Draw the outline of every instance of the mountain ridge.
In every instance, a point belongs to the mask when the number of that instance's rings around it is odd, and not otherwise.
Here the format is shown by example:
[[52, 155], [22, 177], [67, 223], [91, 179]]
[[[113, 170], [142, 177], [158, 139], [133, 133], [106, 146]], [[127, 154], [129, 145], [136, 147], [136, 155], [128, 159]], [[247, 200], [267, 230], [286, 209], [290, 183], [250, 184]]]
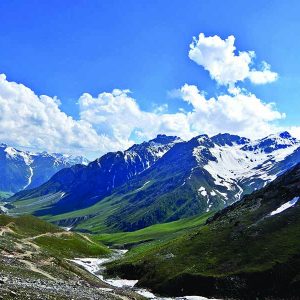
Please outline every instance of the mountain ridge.
[[0, 171], [2, 175], [2, 179], [0, 183], [0, 191], [14, 193], [19, 191], [36, 187], [47, 181], [50, 177], [63, 168], [69, 167], [75, 164], [82, 164], [87, 163], [87, 159], [81, 156], [74, 156], [55, 153], [50, 154], [46, 152], [37, 153], [33, 152], [19, 150], [3, 143], [0, 146]]
[[[132, 148], [122, 152], [109, 153], [91, 163], [87, 167], [77, 166], [62, 171], [54, 175], [51, 180], [35, 190], [20, 193], [11, 198], [16, 206], [16, 212], [22, 210], [22, 203], [32, 202], [34, 209], [30, 212], [43, 217], [48, 214], [53, 221], [68, 224], [68, 218], [74, 226], [74, 220], [79, 220], [78, 229], [91, 229], [101, 224], [107, 229], [115, 231], [121, 230], [130, 231], [146, 227], [153, 224], [172, 221], [198, 214], [223, 208], [240, 199], [242, 195], [247, 194], [262, 187], [282, 173], [300, 161], [300, 142], [285, 132], [254, 141], [234, 135], [226, 134], [220, 134], [210, 138], [206, 135], [201, 135], [193, 138], [189, 141], [180, 141], [173, 137], [176, 142], [166, 148], [164, 154], [156, 157], [149, 165], [141, 162], [138, 155], [133, 156]], [[95, 189], [89, 198], [84, 194], [66, 189], [61, 189], [56, 176], [68, 187], [72, 187], [72, 173], [74, 169], [79, 169], [81, 176], [76, 178], [75, 190], [82, 190], [82, 184], [86, 179], [88, 190]], [[150, 141], [135, 146], [144, 156], [149, 154]], [[93, 174], [97, 174], [97, 169], [105, 168], [106, 181], [102, 182]], [[117, 181], [112, 174], [111, 170], [116, 170], [122, 178], [121, 182]], [[131, 168], [127, 168], [126, 156], [129, 162], [134, 158]], [[81, 197], [85, 201], [84, 205], [75, 205]], [[34, 207], [35, 203], [45, 201], [43, 206]], [[112, 187], [113, 179], [119, 184]], [[159, 145], [155, 152], [159, 153]], [[103, 185], [102, 190], [98, 187]]]
[[[108, 196], [114, 188], [123, 184], [129, 179], [140, 173], [150, 167], [154, 162], [165, 154], [173, 145], [182, 139], [172, 136], [158, 135], [155, 139], [131, 146], [129, 149], [124, 151], [110, 152], [93, 161], [86, 166], [76, 165], [68, 169], [64, 169], [57, 173], [47, 182], [41, 186], [42, 193], [46, 194], [50, 191], [52, 193], [64, 193], [64, 196], [58, 205], [58, 210], [72, 209], [76, 209], [94, 204], [98, 198]], [[32, 195], [33, 191], [17, 193], [12, 199], [25, 195]]]

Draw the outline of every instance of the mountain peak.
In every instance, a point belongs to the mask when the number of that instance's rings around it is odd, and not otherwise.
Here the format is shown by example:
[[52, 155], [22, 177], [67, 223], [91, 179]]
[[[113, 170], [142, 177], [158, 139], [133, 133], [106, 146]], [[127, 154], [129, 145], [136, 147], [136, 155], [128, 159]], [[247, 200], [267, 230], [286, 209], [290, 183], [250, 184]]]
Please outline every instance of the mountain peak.
[[283, 131], [285, 132], [281, 132], [279, 135], [279, 137], [283, 138], [284, 139], [289, 139], [293, 138], [289, 132], [287, 131]]
[[149, 141], [150, 142], [158, 143], [164, 145], [172, 143], [177, 141], [181, 141], [181, 139], [179, 137], [175, 136], [170, 136], [163, 134], [158, 134], [155, 138]]
[[[0, 152], [0, 166], [3, 173], [2, 179], [0, 183], [0, 190], [14, 193], [29, 188], [33, 188], [40, 185], [50, 179], [50, 177], [63, 168], [70, 167], [76, 164], [87, 164], [87, 162], [84, 158], [68, 155], [56, 153], [38, 152], [31, 152], [14, 148], [5, 144], [1, 143]], [[12, 174], [11, 176], [7, 176], [4, 174]]]
[[264, 138], [255, 141], [249, 145], [244, 146], [243, 150], [247, 150], [254, 151], [258, 150], [262, 151], [266, 153], [270, 153], [277, 150], [282, 149], [283, 149], [300, 144], [300, 141], [293, 137], [286, 130], [285, 132], [274, 134], [272, 134]]
[[297, 141], [297, 139], [291, 135], [288, 131], [283, 131], [283, 132], [271, 134], [266, 137], [261, 139], [262, 140], [272, 140], [281, 141], [279, 142], [285, 143], [291, 141]]
[[238, 136], [239, 135], [234, 135], [227, 133], [219, 133], [211, 138], [212, 141], [216, 144], [220, 146], [224, 146], [226, 145], [233, 146], [233, 144], [242, 145], [249, 143], [251, 141], [247, 138]]

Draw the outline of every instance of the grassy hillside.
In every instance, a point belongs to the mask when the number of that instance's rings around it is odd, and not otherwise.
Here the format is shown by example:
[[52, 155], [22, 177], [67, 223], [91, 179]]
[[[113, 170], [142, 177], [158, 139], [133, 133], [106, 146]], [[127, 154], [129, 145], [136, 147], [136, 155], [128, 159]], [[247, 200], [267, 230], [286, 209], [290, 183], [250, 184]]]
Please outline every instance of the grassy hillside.
[[194, 217], [166, 223], [153, 225], [143, 229], [137, 231], [131, 232], [122, 232], [109, 234], [105, 234], [95, 235], [95, 239], [113, 247], [122, 246], [127, 248], [144, 242], [157, 241], [161, 240], [172, 239], [179, 235], [181, 235], [190, 230], [196, 227], [204, 224], [209, 217], [213, 215], [213, 213], [206, 213], [206, 214], [199, 216]]
[[61, 256], [65, 258], [84, 257], [97, 257], [105, 255], [111, 252], [105, 247], [91, 237], [89, 237], [79, 234], [72, 233], [70, 234], [65, 234], [63, 237], [59, 235], [46, 235], [35, 238], [35, 243], [40, 246], [44, 248], [44, 252], [45, 251], [52, 254], [56, 256]]
[[[178, 219], [178, 217], [185, 217], [189, 216], [174, 216], [175, 209], [168, 201], [173, 201], [171, 195], [166, 202], [157, 200], [154, 206], [156, 212], [151, 215], [147, 213], [148, 204], [147, 200], [142, 200], [137, 203], [138, 199], [147, 199], [147, 191], [157, 189], [156, 185], [158, 181], [153, 179], [145, 184], [141, 182], [135, 190], [127, 187], [128, 191], [123, 194], [123, 190], [114, 194], [87, 208], [74, 211], [63, 214], [39, 216], [50, 222], [58, 223], [63, 226], [73, 226], [73, 230], [88, 232], [97, 234], [101, 233], [125, 231], [133, 231], [140, 227], [150, 226], [153, 223], [168, 222]], [[25, 209], [27, 213], [33, 213], [37, 205], [41, 205], [31, 199], [27, 200], [13, 202], [15, 208], [10, 211], [12, 213], [18, 213]], [[137, 210], [128, 216], [128, 210], [126, 213], [127, 217], [123, 219], [121, 211], [127, 207], [131, 207], [139, 205], [141, 209], [134, 209]], [[183, 198], [190, 198], [189, 189], [187, 186], [187, 193], [184, 194], [180, 192]], [[138, 220], [143, 220], [136, 227], [129, 224], [137, 224]], [[195, 205], [199, 205], [198, 200], [196, 200]], [[45, 200], [50, 201], [45, 195]], [[145, 221], [143, 215], [147, 215]], [[168, 214], [170, 218], [166, 218]], [[189, 205], [190, 201], [186, 204]]]
[[67, 232], [54, 225], [29, 215], [17, 217], [13, 217], [6, 215], [0, 215], [0, 227], [3, 232], [8, 234], [8, 236], [3, 234], [1, 239], [12, 237], [21, 242], [25, 240], [25, 242], [30, 241], [43, 248], [43, 251], [61, 258], [68, 258], [86, 256], [99, 256], [109, 254], [109, 249], [89, 236], [77, 233]]
[[28, 215], [26, 215], [18, 217], [12, 217], [7, 215], [1, 214], [0, 215], [0, 226], [8, 226], [12, 229], [14, 233], [24, 237], [28, 237], [33, 236], [40, 234], [49, 233], [62, 232], [63, 230], [56, 226], [32, 216]]
[[51, 224], [32, 216], [28, 216], [12, 217], [0, 214], [0, 273], [7, 274], [13, 274], [17, 276], [49, 278], [59, 278], [63, 279], [76, 277], [78, 272], [83, 273], [68, 262], [66, 258], [83, 257], [104, 256], [110, 253], [110, 250], [102, 244], [85, 235], [65, 231]]
[[205, 226], [199, 226], [174, 239], [140, 246], [133, 249], [122, 260], [112, 263], [108, 267], [108, 273], [138, 279], [141, 286], [145, 286], [160, 294], [177, 296], [198, 294], [203, 296], [223, 298], [228, 297], [250, 299], [257, 297], [292, 297], [300, 294], [300, 203], [276, 215], [271, 215], [272, 212], [288, 201], [300, 195], [300, 165], [263, 189], [249, 196], [244, 197], [243, 200], [222, 211], [209, 220]]

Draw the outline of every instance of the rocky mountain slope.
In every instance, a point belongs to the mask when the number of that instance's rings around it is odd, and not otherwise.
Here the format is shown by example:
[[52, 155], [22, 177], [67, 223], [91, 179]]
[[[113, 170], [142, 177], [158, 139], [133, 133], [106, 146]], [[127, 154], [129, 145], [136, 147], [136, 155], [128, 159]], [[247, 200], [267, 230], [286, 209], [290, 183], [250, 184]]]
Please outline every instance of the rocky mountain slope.
[[19, 191], [37, 187], [47, 181], [53, 175], [61, 169], [77, 164], [87, 163], [86, 159], [82, 157], [76, 157], [59, 154], [49, 154], [45, 152], [41, 153], [34, 153], [26, 151], [21, 151], [1, 143], [0, 148], [0, 172], [1, 176], [0, 185], [0, 191], [14, 193]]
[[109, 264], [108, 269], [109, 275], [127, 276], [128, 279], [139, 279], [138, 285], [148, 288], [157, 293], [170, 296], [189, 295], [199, 295], [208, 297], [242, 299], [297, 299], [300, 293], [300, 163], [262, 189], [244, 197], [239, 201], [219, 212], [209, 219], [204, 226], [200, 225], [179, 237], [144, 244], [133, 249], [122, 260]]
[[[160, 136], [164, 139], [165, 145], [155, 140], [135, 146], [124, 152], [110, 153], [91, 163], [87, 167], [79, 166], [63, 170], [55, 175], [45, 184], [35, 189], [19, 193], [10, 199], [17, 208], [11, 212], [25, 211], [42, 216], [46, 215], [49, 220], [63, 224], [76, 225], [79, 230], [101, 231], [136, 230], [153, 224], [171, 221], [190, 216], [223, 208], [238, 200], [244, 195], [263, 187], [285, 171], [300, 161], [300, 142], [286, 132], [254, 141], [242, 137], [226, 134], [220, 134], [210, 138], [206, 134], [196, 137], [187, 142], [183, 142], [173, 137]], [[149, 150], [153, 158], [144, 163], [145, 152], [148, 156]], [[151, 143], [155, 143], [155, 152]], [[160, 153], [154, 157], [153, 153]]]
[[65, 212], [78, 209], [92, 205], [112, 193], [118, 187], [122, 185], [148, 168], [165, 154], [175, 144], [181, 141], [179, 138], [162, 135], [158, 135], [157, 138], [144, 143], [135, 145], [123, 152], [111, 152], [92, 162], [86, 166], [82, 165], [76, 165], [70, 168], [62, 170], [56, 174], [46, 183], [35, 189], [18, 193], [10, 200], [34, 198], [38, 201], [41, 201], [47, 205], [49, 204], [47, 200], [51, 201], [52, 206], [51, 213]]
[[121, 289], [115, 289], [79, 267], [70, 260], [76, 257], [105, 257], [110, 254], [110, 250], [101, 244], [93, 240], [93, 238], [85, 235], [68, 232], [31, 216], [23, 216], [15, 218], [0, 214], [0, 299], [65, 299], [102, 299], [113, 300], [124, 299], [128, 300], [133, 299], [140, 299], [138, 295], [132, 293]]

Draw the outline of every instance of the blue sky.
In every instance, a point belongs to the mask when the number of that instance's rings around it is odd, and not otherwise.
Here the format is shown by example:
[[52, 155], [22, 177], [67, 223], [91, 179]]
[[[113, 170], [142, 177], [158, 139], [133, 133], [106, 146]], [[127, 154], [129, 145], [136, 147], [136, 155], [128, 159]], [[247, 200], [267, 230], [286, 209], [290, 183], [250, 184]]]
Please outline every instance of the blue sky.
[[[86, 145], [79, 144], [75, 138], [70, 136], [69, 146], [61, 150], [68, 152], [81, 152], [90, 156], [112, 149], [125, 147], [136, 140], [145, 139], [159, 132], [150, 132], [139, 128], [139, 124], [127, 119], [123, 122], [134, 122], [132, 133], [118, 135], [121, 129], [107, 128], [107, 124], [101, 125], [88, 119], [99, 116], [98, 110], [93, 102], [93, 113], [77, 103], [84, 92], [95, 98], [101, 93], [106, 92], [110, 93], [115, 89], [130, 89], [131, 93], [122, 93], [135, 101], [141, 111], [148, 112], [175, 114], [181, 109], [192, 112], [191, 100], [182, 100], [182, 96], [170, 97], [170, 91], [181, 88], [186, 84], [197, 87], [200, 93], [205, 91], [207, 99], [227, 93], [228, 86], [220, 85], [205, 68], [189, 58], [189, 49], [193, 36], [198, 37], [201, 32], [207, 37], [216, 35], [224, 40], [232, 34], [235, 38], [236, 55], [241, 51], [255, 51], [255, 69], [262, 69], [261, 61], [266, 61], [274, 72], [278, 73], [278, 80], [267, 84], [254, 84], [245, 79], [236, 84], [257, 96], [263, 103], [276, 102], [276, 111], [287, 114], [285, 118], [281, 117], [266, 120], [279, 128], [300, 126], [299, 118], [300, 74], [299, 44], [300, 22], [298, 14], [300, 10], [300, 1], [166, 1], [130, 1], [126, 0], [92, 1], [25, 1], [3, 0], [0, 3], [0, 73], [6, 74], [6, 81], [21, 83], [32, 90], [37, 95], [57, 96], [60, 101], [59, 110], [76, 121], [81, 119], [92, 124], [83, 124], [93, 129], [93, 136]], [[52, 142], [50, 147], [46, 141], [21, 139], [17, 132], [7, 136], [0, 133], [0, 137], [4, 141], [18, 146], [59, 152], [61, 143]], [[98, 150], [94, 149], [89, 153], [88, 149], [98, 135], [104, 134], [111, 146]], [[76, 134], [77, 130], [72, 122], [72, 135]], [[52, 133], [53, 137], [64, 135], [69, 133]], [[195, 126], [191, 132], [198, 133], [199, 126]], [[211, 133], [223, 130], [217, 126]], [[144, 134], [136, 134], [136, 130], [141, 131], [149, 132]], [[4, 101], [9, 101], [3, 92]], [[230, 126], [223, 131], [230, 131]]]

